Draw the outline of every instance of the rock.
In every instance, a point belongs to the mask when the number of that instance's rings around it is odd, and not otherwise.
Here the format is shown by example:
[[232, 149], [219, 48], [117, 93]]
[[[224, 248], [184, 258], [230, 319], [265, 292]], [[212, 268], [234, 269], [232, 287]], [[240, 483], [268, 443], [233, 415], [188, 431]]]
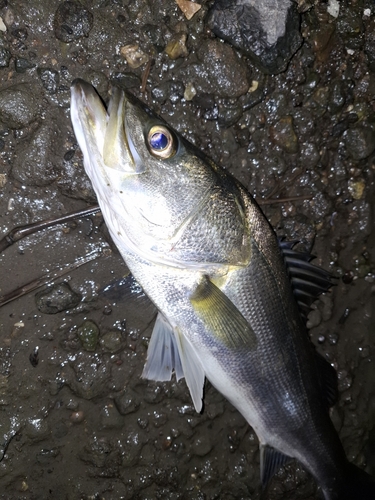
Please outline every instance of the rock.
[[34, 97], [40, 93], [29, 85], [22, 83], [5, 89], [0, 91], [0, 119], [3, 124], [12, 129], [19, 129], [25, 127], [38, 118], [41, 109], [39, 100]]
[[24, 58], [16, 58], [15, 61], [15, 69], [17, 73], [24, 73], [29, 69], [31, 69], [35, 67], [35, 64], [29, 61], [28, 59]]
[[250, 57], [265, 73], [279, 73], [285, 70], [290, 59], [302, 44], [302, 38], [299, 31], [300, 23], [299, 15], [295, 4], [289, 0], [278, 1], [274, 0], [217, 0], [208, 15], [208, 25], [217, 36], [227, 41]]
[[108, 351], [112, 353], [113, 353], [121, 349], [123, 345], [121, 333], [118, 331], [111, 331], [113, 332], [108, 332], [100, 339], [100, 343], [103, 348]]
[[99, 338], [99, 330], [98, 326], [94, 322], [90, 320], [85, 320], [78, 329], [77, 334], [81, 342], [83, 349], [87, 351], [95, 351]]
[[149, 56], [144, 52], [140, 49], [138, 44], [130, 44], [120, 48], [120, 53], [126, 60], [129, 66], [133, 69], [137, 68], [148, 62]]
[[201, 9], [201, 5], [197, 3], [187, 0], [176, 0], [176, 2], [179, 7], [182, 11], [187, 19], [190, 20], [195, 14], [197, 12]]
[[44, 88], [51, 94], [55, 94], [60, 81], [59, 77], [59, 73], [57, 71], [50, 68], [38, 68], [37, 72], [40, 79]]
[[243, 63], [237, 56], [234, 50], [229, 46], [222, 43], [217, 40], [212, 39], [204, 42], [197, 50], [197, 55], [200, 63], [192, 63], [181, 69], [182, 75], [181, 80], [192, 83], [198, 93], [211, 94], [219, 97], [236, 98], [246, 93], [249, 88], [246, 69]]
[[125, 415], [136, 412], [140, 406], [140, 402], [138, 397], [135, 392], [127, 388], [114, 398], [114, 402], [118, 411], [121, 415]]
[[166, 102], [168, 98], [172, 103], [175, 103], [181, 99], [184, 95], [185, 88], [181, 81], [167, 80], [156, 87], [152, 89], [151, 93], [153, 98], [158, 102], [162, 104]]
[[81, 296], [73, 291], [67, 283], [60, 283], [53, 286], [44, 291], [37, 293], [35, 297], [38, 310], [43, 313], [48, 314], [54, 314], [75, 307], [81, 301]]
[[180, 32], [177, 33], [170, 39], [165, 48], [165, 51], [169, 58], [173, 60], [177, 59], [181, 57], [188, 57], [188, 51], [186, 45], [187, 36], [186, 33]]
[[355, 160], [359, 160], [367, 158], [370, 154], [374, 152], [375, 148], [375, 131], [370, 127], [363, 124], [359, 124], [353, 127], [346, 131], [344, 135], [346, 148], [350, 156]]
[[8, 67], [11, 57], [11, 53], [6, 48], [2, 47], [0, 47], [0, 68]]
[[294, 129], [292, 117], [289, 115], [282, 118], [274, 125], [270, 126], [269, 133], [272, 142], [278, 146], [287, 153], [292, 154], [297, 153], [299, 149], [298, 140], [297, 136]]
[[59, 5], [56, 11], [54, 19], [54, 32], [57, 39], [63, 42], [68, 43], [79, 39], [85, 36], [87, 37], [93, 25], [93, 14], [85, 8], [81, 3], [74, 1], [65, 1]]
[[32, 130], [30, 134], [20, 139], [17, 145], [17, 152], [12, 169], [12, 175], [23, 184], [31, 186], [45, 186], [50, 184], [59, 177], [60, 171], [58, 165], [62, 163], [62, 159], [64, 144], [64, 136], [62, 133], [63, 113], [60, 108], [54, 108], [48, 114], [42, 124]]

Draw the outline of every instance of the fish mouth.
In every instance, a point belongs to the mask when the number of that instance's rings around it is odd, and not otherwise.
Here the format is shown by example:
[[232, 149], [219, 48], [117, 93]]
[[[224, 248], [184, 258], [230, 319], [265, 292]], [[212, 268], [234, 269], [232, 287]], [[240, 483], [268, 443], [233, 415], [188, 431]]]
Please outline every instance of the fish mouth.
[[75, 79], [71, 86], [71, 117], [78, 142], [85, 156], [94, 154], [95, 149], [100, 156], [104, 167], [124, 173], [137, 173], [141, 170], [139, 166], [139, 157], [126, 125], [126, 116], [131, 110], [131, 98], [125, 91], [115, 85], [112, 89], [110, 101], [107, 109], [93, 86], [81, 79]]

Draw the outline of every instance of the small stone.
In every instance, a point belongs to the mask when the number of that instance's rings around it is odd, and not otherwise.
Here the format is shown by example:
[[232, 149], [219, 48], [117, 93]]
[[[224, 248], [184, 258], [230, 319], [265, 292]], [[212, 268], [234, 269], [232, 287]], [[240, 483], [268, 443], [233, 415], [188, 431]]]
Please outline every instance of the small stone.
[[148, 62], [149, 56], [140, 49], [138, 44], [130, 44], [120, 48], [120, 53], [126, 60], [128, 64], [131, 68], [135, 69], [139, 67]]
[[103, 428], [121, 428], [123, 425], [123, 420], [121, 416], [116, 408], [113, 404], [108, 404], [103, 407], [100, 412], [100, 418], [101, 424]]
[[9, 50], [8, 50], [3, 47], [1, 47], [0, 50], [0, 68], [8, 67], [11, 58], [11, 54]]
[[176, 0], [176, 3], [182, 11], [187, 19], [189, 20], [200, 10], [202, 6], [200, 4], [187, 0]]
[[34, 441], [40, 441], [44, 439], [49, 435], [50, 431], [49, 425], [46, 420], [39, 418], [31, 418], [27, 420], [24, 429], [24, 431], [27, 436]]
[[346, 147], [349, 154], [354, 160], [359, 160], [364, 159], [374, 152], [375, 148], [375, 131], [371, 128], [362, 124], [360, 124], [347, 130], [344, 136], [345, 140]]
[[365, 187], [365, 181], [362, 179], [350, 179], [348, 183], [348, 189], [352, 197], [356, 200], [358, 200], [362, 198], [364, 193]]
[[73, 291], [67, 283], [61, 283], [53, 286], [44, 291], [37, 293], [35, 297], [38, 310], [43, 313], [48, 314], [54, 314], [75, 307], [81, 301], [81, 296]]
[[76, 411], [71, 413], [70, 417], [69, 417], [71, 422], [76, 423], [80, 423], [84, 420], [85, 416], [83, 411]]
[[98, 343], [99, 335], [99, 328], [94, 322], [90, 320], [85, 320], [82, 324], [78, 329], [77, 334], [81, 342], [83, 348], [87, 351], [95, 351], [96, 347]]
[[120, 332], [116, 331], [112, 332], [109, 332], [103, 335], [101, 339], [100, 340], [100, 345], [106, 350], [107, 350], [112, 353], [117, 351], [121, 349], [122, 347], [122, 337]]
[[188, 57], [188, 51], [186, 45], [187, 35], [181, 32], [175, 34], [169, 41], [166, 46], [165, 51], [169, 58], [173, 60], [177, 59], [181, 57]]
[[292, 116], [288, 115], [288, 116], [283, 117], [274, 125], [270, 127], [269, 132], [270, 137], [273, 142], [283, 150], [287, 153], [292, 154], [297, 153], [299, 149], [298, 140], [297, 136], [294, 129]]
[[211, 451], [212, 447], [208, 433], [207, 435], [201, 437], [195, 440], [193, 447], [194, 453], [199, 456], [202, 457], [206, 455]]
[[38, 68], [37, 72], [44, 88], [51, 94], [55, 94], [60, 81], [59, 77], [59, 73], [55, 70], [48, 68]]
[[36, 120], [40, 110], [39, 101], [34, 97], [39, 95], [38, 90], [31, 87], [31, 85], [25, 84], [18, 84], [0, 91], [0, 119], [3, 124], [12, 129], [19, 129], [25, 127]]
[[313, 327], [319, 326], [322, 320], [322, 316], [320, 311], [317, 309], [313, 309], [308, 315], [308, 319], [306, 325], [308, 329], [315, 328]]
[[194, 83], [189, 82], [185, 87], [184, 98], [186, 101], [190, 101], [196, 96], [197, 92], [193, 84]]
[[93, 14], [85, 8], [81, 3], [74, 1], [65, 1], [59, 5], [56, 11], [53, 24], [56, 38], [61, 41], [67, 43], [77, 40], [83, 37], [87, 37], [93, 25]]
[[125, 389], [123, 392], [114, 398], [114, 402], [118, 411], [121, 415], [125, 415], [136, 412], [140, 406], [140, 401], [135, 392], [129, 389]]
[[24, 58], [17, 58], [15, 61], [15, 69], [17, 73], [24, 73], [29, 69], [31, 69], [35, 67], [35, 64]]

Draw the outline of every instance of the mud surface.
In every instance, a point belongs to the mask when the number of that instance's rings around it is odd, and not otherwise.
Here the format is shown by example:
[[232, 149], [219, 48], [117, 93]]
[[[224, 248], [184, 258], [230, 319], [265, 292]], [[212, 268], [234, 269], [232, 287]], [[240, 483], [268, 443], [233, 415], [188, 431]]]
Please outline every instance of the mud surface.
[[[318, 302], [310, 318], [312, 340], [338, 370], [341, 398], [331, 413], [350, 460], [375, 475], [375, 244], [374, 237], [375, 113], [375, 26], [373, 1], [341, 1], [338, 18], [329, 13], [325, 2], [301, 2], [303, 44], [285, 72], [275, 77], [262, 75], [245, 57], [213, 36], [204, 24], [210, 2], [201, 1], [202, 7], [189, 22], [173, 0], [118, 0], [77, 2], [2, 0], [0, 8], [0, 121], [0, 230], [2, 235], [13, 227], [74, 211], [95, 202], [69, 120], [69, 84], [75, 76], [91, 81], [106, 100], [111, 80], [130, 88], [190, 140], [235, 174], [254, 194], [279, 234], [302, 242], [300, 247], [314, 250], [318, 263], [340, 277], [338, 285]], [[1, 255], [1, 295], [90, 255], [94, 259], [56, 279], [54, 288], [44, 287], [0, 308], [0, 499], [221, 499], [225, 500], [260, 499], [259, 456], [256, 436], [242, 417], [207, 382], [203, 414], [196, 414], [184, 382], [152, 383], [140, 379], [155, 315], [154, 308], [128, 276], [128, 271], [110, 240], [99, 215], [39, 232], [13, 245]], [[263, 499], [318, 499], [316, 485], [299, 464], [290, 464], [275, 475]]]

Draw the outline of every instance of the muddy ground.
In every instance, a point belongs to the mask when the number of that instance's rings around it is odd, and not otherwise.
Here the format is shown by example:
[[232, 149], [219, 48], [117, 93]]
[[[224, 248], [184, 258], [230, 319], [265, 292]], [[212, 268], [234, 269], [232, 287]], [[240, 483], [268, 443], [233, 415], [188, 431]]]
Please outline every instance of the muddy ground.
[[[318, 257], [315, 261], [339, 277], [335, 288], [319, 300], [310, 318], [311, 336], [319, 351], [338, 369], [340, 398], [331, 414], [350, 460], [375, 475], [375, 244], [374, 237], [375, 112], [375, 26], [373, 1], [342, 1], [337, 19], [327, 12], [327, 2], [300, 2], [303, 44], [284, 73], [277, 76], [264, 75], [244, 56], [214, 37], [204, 22], [211, 2], [201, 1], [202, 9], [188, 21], [173, 0], [91, 0], [69, 4], [68, 12], [76, 12], [74, 24], [59, 0], [0, 1], [0, 54], [0, 234], [4, 234], [14, 227], [80, 209], [95, 201], [70, 124], [69, 113], [69, 84], [77, 76], [92, 82], [106, 100], [111, 80], [128, 87], [179, 131], [240, 179], [256, 197], [279, 235], [298, 240]], [[99, 215], [44, 230], [17, 243], [1, 254], [0, 295], [90, 256], [94, 259], [54, 280], [58, 288], [43, 287], [0, 308], [0, 499], [221, 499], [226, 500], [261, 499], [257, 437], [240, 414], [206, 383], [204, 412], [196, 414], [184, 382], [154, 383], [140, 379], [156, 311], [128, 276], [128, 271], [110, 240]], [[319, 498], [316, 485], [299, 464], [289, 464], [276, 475], [263, 497], [270, 500]]]

